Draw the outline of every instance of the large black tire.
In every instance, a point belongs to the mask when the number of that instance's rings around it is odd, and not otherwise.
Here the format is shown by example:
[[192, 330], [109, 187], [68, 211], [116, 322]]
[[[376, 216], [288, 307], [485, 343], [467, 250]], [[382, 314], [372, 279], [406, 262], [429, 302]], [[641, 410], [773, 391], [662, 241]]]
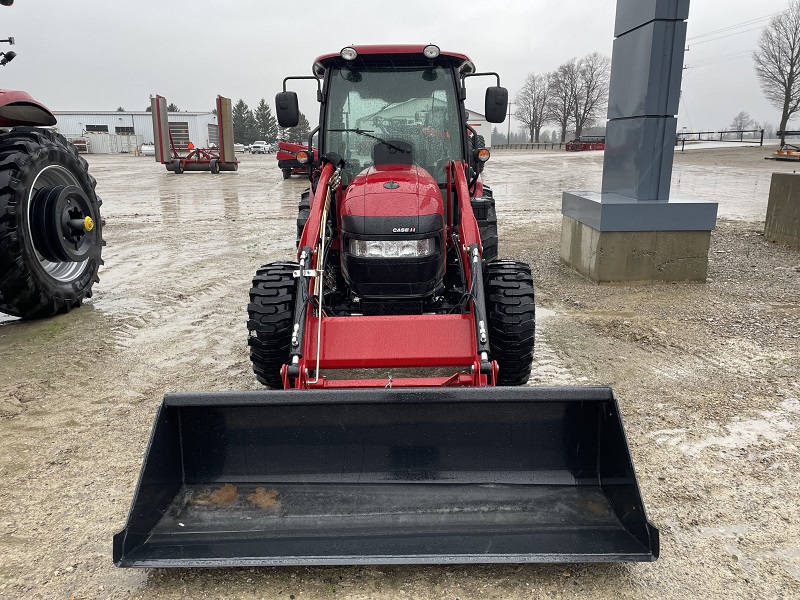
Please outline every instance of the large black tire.
[[258, 269], [250, 293], [250, 302], [248, 306], [248, 321], [250, 356], [254, 373], [260, 383], [271, 388], [282, 389], [283, 385], [280, 373], [281, 367], [289, 361], [296, 287], [292, 272], [298, 268], [297, 264], [279, 262], [265, 265]]
[[[95, 193], [95, 179], [89, 175], [87, 163], [64, 137], [51, 131], [28, 127], [19, 127], [0, 135], [0, 311], [27, 319], [44, 318], [68, 311], [90, 297], [93, 284], [97, 282], [103, 242], [100, 209], [102, 203]], [[67, 228], [62, 217], [75, 217], [69, 222], [85, 221], [84, 229]]]
[[484, 284], [488, 319], [491, 356], [499, 364], [498, 385], [509, 386], [523, 385], [528, 381], [531, 372], [534, 348], [535, 326], [535, 303], [533, 282], [530, 267], [525, 263], [507, 260], [487, 262], [484, 274]]
[[297, 230], [296, 247], [299, 246], [300, 239], [306, 223], [310, 215], [310, 188], [308, 188], [302, 192], [298, 208], [298, 215], [296, 223]]

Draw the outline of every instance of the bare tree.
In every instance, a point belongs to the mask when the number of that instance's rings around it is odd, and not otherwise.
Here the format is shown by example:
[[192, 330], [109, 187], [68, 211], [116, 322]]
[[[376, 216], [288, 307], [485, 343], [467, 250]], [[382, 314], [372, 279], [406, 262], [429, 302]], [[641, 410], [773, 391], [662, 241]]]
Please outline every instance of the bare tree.
[[[770, 23], [762, 32], [758, 42], [758, 48], [753, 54], [756, 74], [760, 82], [763, 94], [773, 106], [781, 110], [780, 131], [784, 133], [789, 120], [800, 108], [800, 0], [791, 0], [788, 7], [773, 18]], [[781, 133], [781, 144], [784, 143], [785, 134]]]
[[575, 126], [575, 137], [580, 138], [584, 128], [594, 125], [606, 110], [609, 91], [609, 79], [611, 62], [610, 58], [598, 52], [593, 52], [578, 61], [577, 66], [575, 93], [572, 110], [572, 119]]
[[550, 81], [549, 100], [547, 107], [548, 116], [550, 121], [560, 126], [561, 134], [561, 142], [565, 141], [568, 126], [573, 117], [573, 108], [575, 102], [578, 79], [578, 63], [575, 57], [559, 66], [551, 75]]
[[757, 125], [754, 120], [750, 117], [749, 113], [742, 111], [735, 116], [728, 128], [732, 131], [740, 131], [744, 130], [753, 129]]
[[515, 117], [526, 126], [530, 142], [539, 142], [543, 125], [549, 120], [547, 107], [550, 94], [549, 80], [550, 74], [539, 75], [531, 73], [527, 76], [524, 86], [517, 95], [515, 101], [516, 108]]

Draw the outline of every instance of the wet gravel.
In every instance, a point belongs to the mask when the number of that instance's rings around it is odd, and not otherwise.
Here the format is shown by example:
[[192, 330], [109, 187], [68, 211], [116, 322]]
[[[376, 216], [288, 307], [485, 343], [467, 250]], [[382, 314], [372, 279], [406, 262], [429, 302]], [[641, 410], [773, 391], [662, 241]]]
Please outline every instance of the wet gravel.
[[653, 564], [603, 565], [424, 566], [183, 570], [120, 570], [111, 564], [111, 536], [123, 526], [156, 408], [167, 390], [258, 389], [247, 356], [245, 318], [249, 281], [258, 265], [292, 256], [296, 202], [305, 181], [281, 179], [273, 156], [245, 156], [237, 174], [169, 174], [149, 159], [123, 156], [89, 156], [91, 169], [105, 202], [107, 260], [91, 304], [53, 320], [25, 323], [0, 316], [0, 597], [17, 598], [404, 598], [690, 598], [791, 598], [800, 596], [800, 484], [797, 467], [800, 456], [800, 252], [765, 241], [763, 227], [771, 171], [792, 171], [795, 165], [764, 160], [764, 148], [687, 151], [676, 156], [672, 193], [719, 201], [721, 218], [712, 236], [708, 283], [643, 286], [596, 286], [559, 264], [560, 191], [600, 189], [602, 154], [497, 150], [485, 173], [498, 201], [501, 255], [530, 262], [537, 289], [537, 357], [531, 384], [611, 384], [617, 392], [648, 515], [661, 532], [661, 558]]

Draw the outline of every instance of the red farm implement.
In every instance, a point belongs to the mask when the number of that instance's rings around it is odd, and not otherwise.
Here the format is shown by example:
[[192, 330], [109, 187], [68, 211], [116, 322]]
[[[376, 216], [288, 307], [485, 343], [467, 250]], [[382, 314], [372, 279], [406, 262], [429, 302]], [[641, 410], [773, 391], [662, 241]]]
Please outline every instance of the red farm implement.
[[179, 148], [174, 141], [169, 124], [166, 99], [159, 95], [151, 98], [151, 104], [155, 141], [155, 161], [165, 165], [168, 171], [178, 174], [188, 171], [208, 171], [214, 174], [224, 171], [237, 171], [239, 162], [235, 157], [233, 143], [232, 111], [230, 99], [218, 96], [216, 100], [217, 120], [219, 147], [195, 148], [191, 143], [185, 148]]

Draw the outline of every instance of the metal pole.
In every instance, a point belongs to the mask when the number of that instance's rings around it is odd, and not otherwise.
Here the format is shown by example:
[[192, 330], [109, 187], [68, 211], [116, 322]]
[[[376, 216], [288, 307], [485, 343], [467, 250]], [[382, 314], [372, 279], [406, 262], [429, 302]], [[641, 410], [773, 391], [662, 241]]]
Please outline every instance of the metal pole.
[[511, 142], [510, 138], [511, 118], [512, 118], [511, 107], [513, 105], [515, 105], [515, 102], [509, 102], [508, 105], [508, 124], [507, 143], [510, 147]]

